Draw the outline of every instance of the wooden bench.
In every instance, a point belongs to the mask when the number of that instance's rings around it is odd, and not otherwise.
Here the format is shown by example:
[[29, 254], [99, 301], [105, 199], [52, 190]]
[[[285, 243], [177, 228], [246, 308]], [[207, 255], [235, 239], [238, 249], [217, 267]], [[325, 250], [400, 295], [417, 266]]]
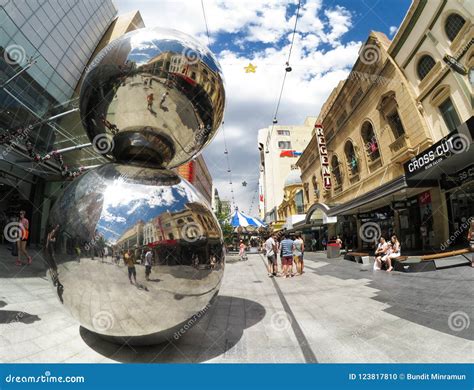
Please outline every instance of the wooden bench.
[[344, 257], [344, 259], [356, 262], [357, 263], [369, 264], [369, 253], [363, 252], [347, 252]]
[[408, 259], [413, 260], [428, 261], [437, 259], [442, 258], [460, 255], [462, 255], [470, 252], [469, 251], [468, 249], [459, 249], [461, 250], [456, 250], [452, 251], [418, 256], [400, 256], [395, 260], [402, 262], [408, 260]]

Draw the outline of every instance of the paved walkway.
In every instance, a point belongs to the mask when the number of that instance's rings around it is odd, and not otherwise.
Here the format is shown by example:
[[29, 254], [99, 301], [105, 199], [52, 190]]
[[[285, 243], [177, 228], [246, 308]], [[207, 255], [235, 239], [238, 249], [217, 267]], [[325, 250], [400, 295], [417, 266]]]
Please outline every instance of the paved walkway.
[[323, 254], [307, 253], [305, 275], [289, 279], [268, 278], [261, 255], [250, 255], [248, 261], [240, 262], [233, 256], [228, 256], [223, 284], [218, 298], [205, 317], [178, 340], [165, 345], [138, 348], [122, 347], [106, 342], [79, 326], [63, 310], [38, 264], [20, 271], [14, 268], [12, 258], [0, 257], [0, 362], [235, 362], [473, 362], [473, 325], [468, 326], [473, 318], [473, 289], [474, 269], [465, 267], [415, 274], [373, 272], [369, 267], [340, 259], [327, 261]]

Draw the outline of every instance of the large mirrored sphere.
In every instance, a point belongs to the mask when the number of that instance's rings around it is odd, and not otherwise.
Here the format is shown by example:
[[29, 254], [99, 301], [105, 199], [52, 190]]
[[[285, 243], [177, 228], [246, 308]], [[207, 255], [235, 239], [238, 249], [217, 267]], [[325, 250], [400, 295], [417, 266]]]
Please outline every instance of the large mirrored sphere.
[[98, 53], [90, 65], [81, 87], [80, 100], [80, 109], [82, 121], [91, 141], [99, 152], [120, 162], [135, 161], [145, 161], [169, 168], [176, 167], [194, 158], [211, 141], [223, 119], [225, 95], [221, 68], [211, 52], [193, 38], [175, 30], [156, 28], [135, 30], [113, 41]]
[[[224, 255], [222, 233], [217, 220], [208, 204], [192, 185], [171, 171], [110, 163], [84, 175], [69, 185], [53, 207], [49, 218], [48, 236], [57, 239], [48, 245], [45, 255], [51, 279], [59, 299], [82, 326], [113, 341], [134, 344], [154, 344], [168, 339], [181, 337], [207, 310], [211, 302], [218, 292], [224, 269]], [[147, 262], [146, 253], [151, 252], [151, 266]]]

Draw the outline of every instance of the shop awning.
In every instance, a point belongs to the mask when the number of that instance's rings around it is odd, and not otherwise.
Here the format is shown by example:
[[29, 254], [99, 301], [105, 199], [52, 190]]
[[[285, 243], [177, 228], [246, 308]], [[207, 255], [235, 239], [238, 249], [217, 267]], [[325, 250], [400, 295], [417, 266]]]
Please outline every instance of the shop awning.
[[419, 187], [430, 182], [439, 180], [444, 181], [447, 176], [454, 176], [469, 167], [474, 161], [474, 149], [473, 145], [474, 133], [474, 115], [455, 130], [430, 147], [408, 161], [404, 165], [405, 174], [407, 183], [410, 187]]

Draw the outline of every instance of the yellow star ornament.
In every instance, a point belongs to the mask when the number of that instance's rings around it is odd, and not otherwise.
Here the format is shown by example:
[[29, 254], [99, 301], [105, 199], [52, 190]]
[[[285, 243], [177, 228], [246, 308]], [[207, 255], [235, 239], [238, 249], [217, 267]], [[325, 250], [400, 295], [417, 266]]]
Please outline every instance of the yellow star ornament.
[[256, 73], [256, 70], [257, 66], [252, 65], [254, 64], [249, 63], [249, 65], [245, 67], [244, 68], [246, 73]]

